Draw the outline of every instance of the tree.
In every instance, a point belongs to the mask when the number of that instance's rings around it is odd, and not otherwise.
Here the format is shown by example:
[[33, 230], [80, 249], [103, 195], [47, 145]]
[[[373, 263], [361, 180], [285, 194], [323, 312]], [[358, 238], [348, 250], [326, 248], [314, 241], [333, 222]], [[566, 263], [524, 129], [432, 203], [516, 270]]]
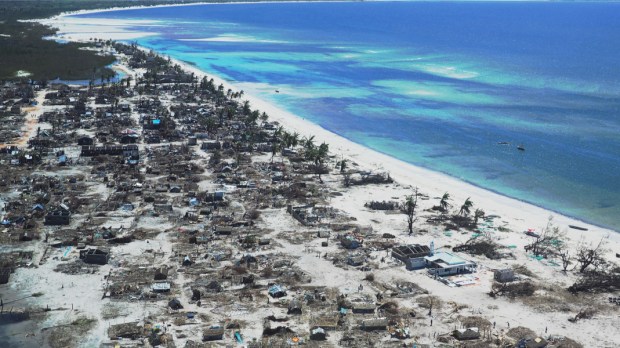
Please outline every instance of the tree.
[[541, 256], [546, 257], [556, 255], [564, 245], [563, 241], [564, 235], [559, 229], [559, 227], [553, 225], [553, 217], [549, 216], [547, 225], [538, 237], [531, 243], [525, 246], [525, 251], [531, 251], [536, 256]]
[[590, 270], [582, 273], [579, 279], [566, 290], [572, 293], [586, 292], [595, 293], [599, 293], [603, 292], [612, 293], [620, 291], [620, 267], [609, 263], [606, 263], [604, 267], [600, 267], [596, 270]]
[[276, 141], [272, 143], [272, 156], [271, 161], [273, 164], [273, 160], [275, 156], [280, 149], [280, 143]]
[[216, 128], [216, 123], [214, 119], [215, 118], [209, 117], [205, 119], [203, 123], [206, 128], [207, 132], [208, 133], [209, 133], [213, 132]]
[[260, 115], [260, 112], [257, 110], [255, 110], [245, 115], [247, 115], [246, 122], [246, 124], [250, 126], [254, 126]]
[[321, 176], [323, 169], [323, 164], [329, 153], [329, 147], [327, 143], [323, 142], [317, 149], [313, 151], [314, 155], [314, 160], [318, 177], [320, 182], [323, 183]]
[[474, 213], [474, 224], [477, 225], [479, 219], [484, 217], [485, 215], [485, 214], [484, 210], [480, 209], [476, 209]]
[[299, 142], [299, 140], [300, 134], [297, 132], [293, 132], [290, 136], [290, 145], [291, 147], [295, 147], [298, 146]]
[[314, 135], [309, 137], [304, 138], [303, 143], [304, 148], [308, 151], [312, 150], [315, 146], [314, 141], [315, 136]]
[[579, 272], [584, 273], [589, 266], [593, 265], [595, 270], [605, 262], [603, 256], [604, 252], [603, 247], [603, 240], [602, 238], [594, 248], [592, 244], [586, 244], [583, 240], [581, 241], [577, 251], [576, 260], [579, 266]]
[[343, 173], [344, 185], [346, 187], [350, 187], [351, 185], [351, 173], [347, 171]]
[[463, 204], [460, 209], [459, 214], [460, 215], [464, 216], [468, 216], [470, 214], [470, 210], [473, 206], [473, 202], [471, 201], [470, 197], [468, 197]]
[[342, 161], [341, 159], [340, 166], [340, 172], [342, 175], [345, 171], [347, 167], [347, 161], [348, 160], [344, 159]]
[[567, 274], [567, 271], [568, 267], [572, 264], [571, 258], [572, 260], [572, 254], [571, 256], [568, 250], [561, 250], [559, 253], [560, 258], [562, 263], [562, 271]]
[[415, 186], [413, 194], [406, 197], [403, 210], [406, 215], [409, 235], [413, 235], [413, 225], [417, 218], [415, 215], [415, 210], [417, 206], [418, 200], [419, 195], [417, 186], [416, 188]]
[[247, 100], [245, 100], [242, 105], [242, 110], [244, 115], [246, 115], [250, 114], [251, 109], [250, 108], [250, 102]]
[[447, 210], [449, 206], [448, 200], [450, 199], [450, 194], [447, 192], [445, 192], [441, 198], [439, 205], [440, 211], [445, 213]]

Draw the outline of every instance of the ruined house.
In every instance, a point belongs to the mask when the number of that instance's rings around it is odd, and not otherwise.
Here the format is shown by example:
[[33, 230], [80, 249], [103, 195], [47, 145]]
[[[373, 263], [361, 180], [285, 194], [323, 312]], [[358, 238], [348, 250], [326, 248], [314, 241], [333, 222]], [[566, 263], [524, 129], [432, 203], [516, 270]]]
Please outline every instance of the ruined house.
[[110, 256], [109, 252], [105, 250], [95, 249], [86, 249], [84, 250], [80, 250], [80, 258], [86, 263], [91, 264], [95, 264], [104, 265], [108, 263]]

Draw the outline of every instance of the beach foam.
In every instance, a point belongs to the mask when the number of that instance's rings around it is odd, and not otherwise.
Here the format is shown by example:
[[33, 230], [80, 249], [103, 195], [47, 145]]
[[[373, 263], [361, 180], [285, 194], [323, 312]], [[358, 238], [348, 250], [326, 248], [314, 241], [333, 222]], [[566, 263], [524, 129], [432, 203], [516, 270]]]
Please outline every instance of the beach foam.
[[243, 36], [232, 34], [226, 34], [220, 35], [215, 37], [201, 38], [179, 39], [179, 41], [216, 42], [230, 42], [237, 43], [241, 42], [250, 43], [254, 42], [257, 43], [286, 43], [286, 41], [273, 40], [265, 39], [260, 39], [255, 37], [247, 36]]

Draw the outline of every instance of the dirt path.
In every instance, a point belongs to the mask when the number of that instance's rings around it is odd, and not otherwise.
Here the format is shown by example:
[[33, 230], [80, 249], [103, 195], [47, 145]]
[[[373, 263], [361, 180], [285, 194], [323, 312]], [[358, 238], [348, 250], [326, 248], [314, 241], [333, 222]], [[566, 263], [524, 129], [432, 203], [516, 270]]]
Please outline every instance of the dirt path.
[[38, 120], [40, 116], [43, 112], [43, 101], [45, 100], [45, 96], [46, 90], [41, 91], [37, 92], [37, 97], [35, 98], [37, 102], [37, 106], [31, 106], [23, 109], [22, 111], [26, 113], [24, 124], [21, 129], [22, 135], [15, 141], [8, 143], [0, 144], [0, 148], [6, 148], [4, 147], [14, 146], [23, 147], [27, 145], [29, 140], [34, 136], [33, 133], [35, 133], [38, 124]]

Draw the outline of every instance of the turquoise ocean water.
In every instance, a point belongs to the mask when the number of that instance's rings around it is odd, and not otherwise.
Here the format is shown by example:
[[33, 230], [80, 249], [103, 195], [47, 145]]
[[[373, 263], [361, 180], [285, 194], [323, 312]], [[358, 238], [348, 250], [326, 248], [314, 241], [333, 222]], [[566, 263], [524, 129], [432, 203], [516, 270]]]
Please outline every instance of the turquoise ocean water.
[[[355, 3], [290, 3], [207, 5], [128, 10], [79, 15], [83, 17], [156, 20], [158, 25], [134, 27], [138, 30], [159, 33], [136, 40], [138, 44], [188, 62], [240, 85], [245, 90], [356, 142], [410, 163], [445, 173], [490, 190], [620, 231], [620, 3], [455, 3], [359, 2]], [[522, 144], [526, 151], [516, 150]]]

